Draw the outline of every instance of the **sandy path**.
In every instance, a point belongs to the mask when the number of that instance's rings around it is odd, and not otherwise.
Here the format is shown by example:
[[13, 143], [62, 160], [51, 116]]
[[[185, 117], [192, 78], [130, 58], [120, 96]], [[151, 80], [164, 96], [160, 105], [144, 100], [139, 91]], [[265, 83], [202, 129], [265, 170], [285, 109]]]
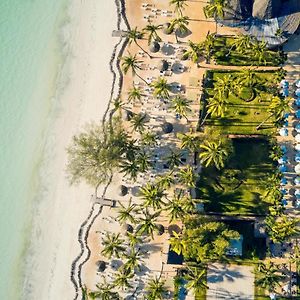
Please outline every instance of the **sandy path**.
[[[64, 27], [64, 35], [71, 42], [65, 43], [65, 48], [68, 52], [64, 72], [69, 75], [67, 84], [60, 96], [54, 101], [59, 103], [54, 112], [55, 121], [49, 132], [48, 150], [43, 164], [47, 166], [47, 172], [43, 171], [43, 189], [39, 206], [36, 213], [33, 235], [33, 245], [29, 259], [30, 266], [24, 290], [24, 299], [54, 299], [74, 299], [74, 288], [70, 280], [71, 263], [80, 251], [77, 237], [79, 226], [87, 216], [91, 207], [90, 196], [94, 190], [84, 185], [70, 187], [66, 178], [65, 169], [67, 158], [65, 150], [74, 134], [78, 133], [86, 122], [101, 120], [108, 103], [110, 93], [112, 78], [108, 65], [114, 45], [117, 41], [111, 37], [111, 33], [116, 25], [116, 10], [114, 1], [103, 1], [91, 0], [87, 1], [73, 0], [69, 12], [71, 21]], [[57, 87], [63, 86], [63, 80], [59, 80]]]

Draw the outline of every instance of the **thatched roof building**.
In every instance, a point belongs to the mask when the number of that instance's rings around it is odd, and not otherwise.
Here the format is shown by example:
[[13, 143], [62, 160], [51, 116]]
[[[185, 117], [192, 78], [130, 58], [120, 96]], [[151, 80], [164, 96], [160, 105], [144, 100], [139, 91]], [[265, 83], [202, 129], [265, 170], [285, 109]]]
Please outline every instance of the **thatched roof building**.
[[248, 34], [254, 36], [259, 40], [263, 40], [267, 42], [270, 48], [283, 44], [298, 28], [300, 23], [300, 0], [228, 0], [228, 5], [225, 9], [224, 20], [217, 20], [227, 26], [238, 27], [244, 30], [244, 34]]

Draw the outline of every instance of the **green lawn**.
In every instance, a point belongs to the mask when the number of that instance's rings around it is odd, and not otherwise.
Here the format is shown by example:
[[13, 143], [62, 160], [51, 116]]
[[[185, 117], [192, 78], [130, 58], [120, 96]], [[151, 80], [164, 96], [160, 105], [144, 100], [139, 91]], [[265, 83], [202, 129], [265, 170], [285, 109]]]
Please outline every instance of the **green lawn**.
[[197, 190], [198, 198], [205, 202], [204, 207], [206, 212], [222, 213], [230, 215], [249, 214], [254, 214], [263, 215], [267, 213], [269, 204], [265, 200], [262, 195], [264, 194], [265, 190], [263, 185], [264, 181], [274, 169], [274, 166], [268, 155], [269, 151], [269, 143], [264, 139], [233, 139], [233, 143], [234, 153], [223, 170], [219, 171], [213, 168], [204, 168], [200, 175], [200, 179], [198, 183]]
[[[279, 52], [270, 50], [266, 51], [266, 55], [265, 60], [266, 60], [266, 64], [263, 62], [259, 62], [257, 58], [253, 57], [251, 54], [251, 50], [246, 52], [242, 54], [237, 52], [234, 47], [232, 48], [232, 43], [234, 41], [234, 37], [218, 36], [215, 41], [215, 48], [214, 57], [216, 60], [217, 64], [222, 65], [230, 65], [241, 66], [254, 65], [258, 66], [262, 65], [271, 66], [278, 66], [284, 62], [284, 56], [282, 52]], [[229, 52], [229, 51], [231, 48], [233, 49]]]
[[[269, 112], [267, 111], [270, 101], [271, 95], [266, 91], [261, 91], [261, 97], [255, 96], [252, 101], [246, 101], [240, 98], [244, 96], [249, 92], [246, 89], [243, 94], [238, 96], [234, 94], [230, 94], [228, 100], [227, 109], [225, 112], [224, 117], [208, 117], [205, 123], [205, 127], [212, 127], [217, 131], [223, 134], [232, 134], [249, 135], [253, 134], [268, 135], [272, 135], [275, 130], [273, 123], [273, 118], [270, 118], [263, 126], [260, 130], [256, 130], [256, 127], [269, 116]], [[209, 71], [208, 70], [207, 75], [208, 80], [206, 86], [207, 98], [214, 96], [214, 83], [218, 77], [221, 78], [227, 74], [237, 75], [239, 72]], [[271, 72], [256, 72], [257, 76], [261, 79], [264, 79], [270, 82], [275, 81]]]

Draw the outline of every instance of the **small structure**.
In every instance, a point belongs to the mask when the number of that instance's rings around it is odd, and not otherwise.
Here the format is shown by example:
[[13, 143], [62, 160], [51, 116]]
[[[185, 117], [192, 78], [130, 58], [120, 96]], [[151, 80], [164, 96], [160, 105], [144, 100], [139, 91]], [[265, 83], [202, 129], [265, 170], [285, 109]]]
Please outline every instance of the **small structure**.
[[167, 122], [166, 122], [162, 125], [162, 129], [165, 134], [171, 133], [173, 130], [173, 125], [171, 123]]
[[163, 32], [163, 33], [168, 35], [172, 33], [172, 29], [171, 31], [170, 26], [172, 24], [169, 23], [164, 23], [162, 28]]
[[123, 110], [122, 111], [122, 119], [125, 121], [130, 121], [133, 116], [133, 112], [129, 110], [125, 109]]
[[99, 261], [97, 261], [96, 264], [98, 268], [97, 271], [100, 272], [104, 272], [106, 268], [106, 262], [105, 262], [101, 260]]
[[164, 71], [168, 70], [168, 68], [169, 66], [167, 61], [165, 60], [161, 60], [158, 64], [158, 65], [157, 67], [160, 72], [164, 72]]
[[158, 42], [154, 41], [156, 42], [152, 42], [149, 47], [150, 52], [155, 53], [156, 53], [160, 50], [160, 46]]
[[133, 233], [134, 231], [134, 229], [132, 225], [128, 224], [124, 224], [123, 227], [124, 232], [126, 232]]
[[142, 188], [139, 186], [135, 186], [131, 188], [131, 194], [136, 197], [139, 197], [141, 194], [140, 189]]
[[168, 226], [168, 232], [171, 237], [175, 236], [174, 235], [174, 232], [178, 234], [181, 232], [181, 228], [177, 225], [175, 224], [171, 224], [173, 225]]
[[164, 234], [165, 230], [164, 226], [161, 224], [157, 224], [157, 231], [158, 235], [160, 235]]
[[120, 196], [124, 196], [128, 194], [128, 188], [126, 186], [122, 185], [121, 184], [118, 188], [118, 195]]

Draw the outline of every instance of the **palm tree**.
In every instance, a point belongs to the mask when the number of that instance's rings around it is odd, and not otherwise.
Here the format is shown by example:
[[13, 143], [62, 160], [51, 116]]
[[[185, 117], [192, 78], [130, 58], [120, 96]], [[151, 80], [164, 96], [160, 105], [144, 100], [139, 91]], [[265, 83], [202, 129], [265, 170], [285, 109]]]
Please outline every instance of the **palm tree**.
[[136, 268], [139, 272], [141, 269], [141, 263], [142, 261], [141, 256], [139, 250], [134, 249], [136, 248], [131, 248], [129, 252], [130, 253], [125, 254], [126, 261], [125, 262], [123, 266], [124, 268], [129, 270], [130, 272], [134, 273]]
[[152, 214], [151, 215], [147, 209], [142, 213], [144, 213], [144, 217], [140, 219], [139, 223], [140, 225], [140, 226], [137, 232], [138, 233], [142, 235], [145, 234], [149, 235], [153, 238], [152, 239], [154, 238], [153, 233], [158, 230], [158, 228], [155, 222], [156, 222], [157, 218], [160, 214], [160, 211], [155, 212], [157, 213]]
[[178, 36], [177, 34], [178, 32], [183, 35], [184, 34], [188, 32], [188, 27], [187, 27], [189, 23], [189, 17], [185, 16], [180, 16], [172, 20], [171, 21], [169, 28], [171, 32], [174, 31], [177, 44], [179, 42], [178, 40]]
[[[219, 96], [215, 96], [217, 97], [210, 98], [207, 106], [207, 115], [209, 115], [209, 114], [213, 117], [224, 117], [225, 111], [226, 113], [228, 101], [227, 102], [226, 98]], [[205, 122], [205, 117], [204, 120]]]
[[178, 166], [182, 164], [181, 157], [182, 159], [182, 155], [181, 152], [176, 152], [172, 150], [171, 149], [171, 153], [166, 157], [167, 162], [167, 166], [168, 165], [170, 169], [173, 169]]
[[256, 128], [256, 130], [259, 130], [263, 124], [265, 124], [270, 118], [274, 117], [275, 119], [275, 121], [277, 121], [281, 120], [284, 116], [284, 115], [290, 111], [289, 100], [291, 99], [287, 98], [280, 98], [279, 96], [275, 96], [271, 99], [268, 110], [269, 114], [267, 118], [260, 123]]
[[133, 248], [137, 245], [142, 243], [143, 241], [143, 240], [138, 234], [134, 233], [127, 232], [126, 235], [127, 239], [128, 237], [129, 245], [132, 249]]
[[105, 278], [104, 277], [104, 282], [96, 285], [97, 289], [97, 291], [93, 291], [89, 293], [89, 296], [93, 299], [109, 300], [113, 299], [117, 300], [121, 298], [120, 297], [118, 293], [113, 291], [114, 285], [110, 284], [106, 282]]
[[122, 62], [121, 66], [124, 73], [125, 74], [127, 74], [130, 69], [132, 70], [132, 74], [135, 75], [145, 83], [148, 85], [147, 81], [142, 78], [137, 72], [137, 70], [141, 70], [141, 67], [138, 65], [143, 62], [139, 60], [138, 60], [136, 56], [137, 55], [132, 55], [129, 53], [128, 52], [128, 56], [125, 56], [121, 57]]
[[128, 99], [129, 103], [137, 101], [141, 102], [142, 96], [143, 96], [141, 88], [133, 86], [128, 92]]
[[120, 97], [117, 97], [117, 98], [113, 100], [113, 107], [111, 111], [111, 117], [115, 112], [119, 112], [119, 116], [121, 115], [122, 109], [124, 105], [124, 103]]
[[174, 5], [175, 6], [174, 13], [175, 11], [178, 15], [182, 16], [182, 13], [185, 7], [186, 5], [187, 7], [187, 0], [170, 0], [169, 3], [170, 5]]
[[125, 247], [123, 246], [124, 242], [124, 240], [120, 238], [120, 234], [113, 233], [109, 234], [107, 233], [104, 239], [103, 240], [103, 244], [104, 248], [101, 252], [105, 257], [110, 258], [113, 256], [120, 258], [123, 254], [125, 250]]
[[162, 40], [160, 36], [158, 35], [157, 31], [161, 29], [162, 27], [162, 25], [156, 25], [152, 24], [149, 20], [149, 22], [145, 27], [143, 30], [145, 33], [148, 33], [148, 45], [150, 45], [152, 41], [153, 42], [161, 42]]
[[133, 131], [137, 131], [141, 133], [142, 132], [144, 131], [147, 115], [143, 113], [136, 113], [138, 114], [134, 114], [130, 120], [131, 124], [132, 122]]
[[228, 2], [227, 0], [211, 0], [210, 3], [203, 8], [204, 13], [206, 18], [214, 18], [216, 23], [216, 33], [217, 31], [217, 18], [222, 19], [224, 18], [225, 8], [227, 6]]
[[188, 44], [188, 48], [184, 54], [184, 58], [190, 58], [194, 63], [198, 63], [198, 62], [200, 58], [203, 54], [203, 44], [201, 43], [195, 43], [189, 40]]
[[233, 82], [235, 79], [235, 77], [231, 75], [226, 75], [221, 78], [219, 77], [218, 76], [217, 80], [214, 85], [214, 92], [218, 94], [219, 97], [225, 97], [227, 100], [229, 96], [229, 95], [233, 93]]
[[211, 142], [207, 140], [199, 147], [203, 150], [199, 155], [201, 162], [207, 167], [213, 165], [218, 169], [220, 169], [224, 167], [225, 160], [229, 157], [229, 153], [221, 141], [215, 142], [217, 141], [211, 141]]
[[182, 206], [183, 209], [186, 214], [193, 213], [195, 212], [197, 203], [197, 200], [193, 199], [189, 194], [188, 196], [184, 196], [182, 200], [183, 205]]
[[210, 34], [208, 33], [206, 37], [205, 41], [202, 42], [202, 52], [205, 58], [206, 58], [206, 62], [209, 63], [215, 46], [214, 47], [215, 39], [215, 34]]
[[177, 193], [174, 193], [174, 194], [171, 200], [170, 199], [166, 207], [167, 212], [168, 210], [169, 220], [170, 222], [180, 219], [184, 216], [185, 212], [183, 208], [183, 199], [181, 195], [181, 192]]
[[193, 170], [193, 168], [189, 165], [181, 169], [180, 170], [178, 174], [178, 178], [180, 183], [190, 188], [197, 186], [195, 185], [197, 178], [197, 176]]
[[145, 289], [147, 294], [146, 297], [147, 300], [153, 300], [164, 299], [164, 295], [167, 291], [165, 287], [165, 281], [161, 281], [160, 277], [156, 277], [148, 281], [146, 288]]
[[166, 174], [159, 177], [158, 176], [157, 184], [160, 188], [165, 189], [167, 189], [171, 187], [175, 182], [174, 178], [173, 171], [171, 171]]
[[139, 171], [143, 173], [147, 171], [151, 166], [150, 157], [145, 151], [142, 151], [138, 153], [136, 160], [139, 166]]
[[257, 277], [259, 277], [255, 280], [255, 284], [262, 287], [262, 288], [266, 289], [270, 292], [274, 291], [276, 287], [281, 285], [281, 281], [286, 277], [278, 273], [278, 268], [273, 265], [272, 263], [268, 262], [266, 263], [260, 263], [256, 269]]
[[119, 200], [118, 202], [120, 206], [120, 210], [119, 208], [118, 213], [117, 220], [122, 224], [124, 224], [129, 221], [131, 223], [135, 224], [136, 222], [135, 215], [138, 213], [138, 209], [136, 205], [134, 204], [132, 204], [132, 199], [131, 197], [128, 204], [126, 208]]
[[182, 237], [181, 233], [176, 233], [174, 230], [173, 232], [173, 236], [169, 239], [171, 250], [173, 251], [179, 255], [183, 253], [188, 246], [188, 244]]
[[138, 164], [137, 160], [133, 159], [135, 160], [123, 161], [120, 165], [120, 171], [125, 174], [124, 175], [129, 177], [132, 180], [136, 180], [137, 177], [140, 170], [140, 168]]
[[157, 143], [157, 135], [154, 133], [147, 131], [145, 131], [141, 133], [141, 144], [144, 146], [149, 146], [151, 147], [156, 145]]
[[114, 281], [113, 284], [115, 287], [119, 287], [123, 290], [126, 288], [130, 288], [132, 287], [130, 283], [129, 284], [129, 280], [133, 278], [134, 276], [130, 269], [122, 268], [121, 268], [115, 276], [116, 276]]
[[162, 189], [156, 185], [148, 183], [140, 189], [142, 199], [144, 200], [143, 205], [145, 207], [151, 207], [154, 209], [161, 209], [162, 205], [164, 205], [165, 204], [162, 199], [164, 197], [164, 193]]
[[287, 74], [287, 71], [281, 67], [282, 68], [277, 69], [273, 74], [274, 74], [274, 78], [275, 82], [279, 82], [285, 78]]
[[152, 58], [152, 57], [146, 50], [141, 47], [137, 41], [140, 39], [143, 39], [144, 35], [144, 33], [143, 32], [138, 30], [136, 26], [135, 28], [130, 30], [126, 32], [126, 37], [128, 38], [129, 42], [128, 44], [130, 45], [133, 42], [144, 52], [150, 57], [148, 58]]
[[251, 88], [257, 83], [261, 80], [260, 79], [257, 75], [255, 71], [250, 69], [244, 68], [240, 71], [239, 76], [237, 81], [239, 85], [243, 87], [245, 86]]
[[242, 53], [249, 49], [252, 45], [253, 44], [252, 39], [250, 35], [246, 35], [240, 34], [234, 38], [229, 51], [228, 53], [229, 55], [231, 51], [234, 47], [238, 53]]
[[253, 53], [253, 57], [257, 59], [259, 63], [264, 62], [264, 65], [266, 65], [266, 59], [267, 43], [263, 41], [259, 42], [260, 41], [255, 41], [252, 45], [251, 49]]
[[195, 267], [196, 268], [189, 268], [189, 270], [186, 276], [187, 281], [187, 288], [193, 290], [195, 295], [200, 292], [204, 290], [208, 289], [208, 287], [206, 283], [206, 270]]
[[188, 100], [179, 95], [176, 95], [175, 97], [171, 99], [171, 109], [175, 110], [174, 111], [174, 112], [183, 117], [188, 121], [187, 115], [191, 110], [189, 106], [189, 104], [192, 102]]
[[191, 151], [191, 152], [195, 151], [198, 147], [199, 143], [199, 137], [195, 134], [191, 132], [187, 133], [178, 133], [177, 136], [179, 140], [180, 138], [181, 143], [180, 147], [182, 148], [180, 149], [187, 149]]
[[158, 97], [169, 98], [169, 86], [166, 79], [162, 77], [160, 77], [155, 81], [153, 81], [150, 86], [154, 88], [154, 93], [153, 91], [154, 96]]

